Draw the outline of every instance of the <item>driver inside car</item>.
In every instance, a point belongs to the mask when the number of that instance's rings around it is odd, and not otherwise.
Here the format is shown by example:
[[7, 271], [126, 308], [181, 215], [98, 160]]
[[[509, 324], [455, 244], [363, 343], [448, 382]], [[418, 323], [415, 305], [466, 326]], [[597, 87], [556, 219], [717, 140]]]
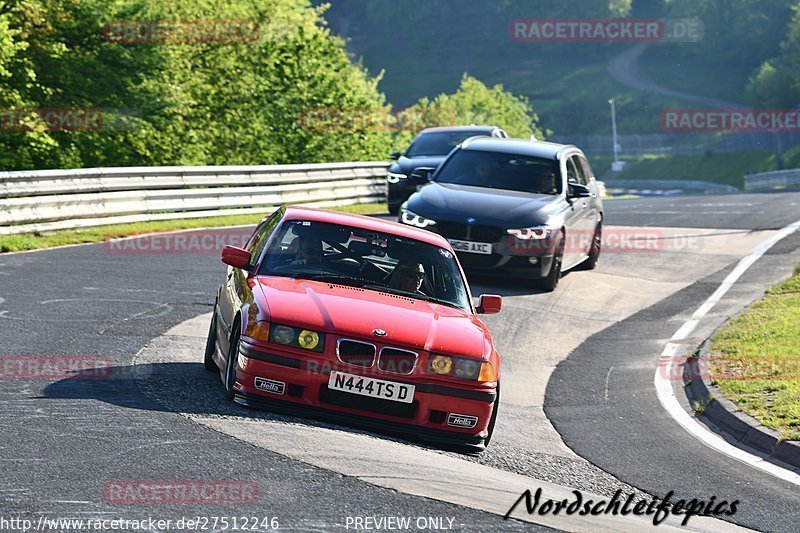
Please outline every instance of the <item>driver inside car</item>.
[[534, 177], [532, 181], [532, 192], [537, 192], [541, 194], [556, 194], [556, 178], [554, 172], [548, 172]]
[[390, 279], [390, 287], [412, 293], [425, 294], [420, 290], [425, 278], [425, 272], [423, 267], [420, 263], [412, 262], [399, 262], [395, 268]]
[[295, 258], [290, 264], [295, 265], [302, 265], [306, 264], [311, 265], [321, 265], [323, 256], [322, 243], [319, 239], [308, 237], [298, 237], [292, 244], [297, 243]]

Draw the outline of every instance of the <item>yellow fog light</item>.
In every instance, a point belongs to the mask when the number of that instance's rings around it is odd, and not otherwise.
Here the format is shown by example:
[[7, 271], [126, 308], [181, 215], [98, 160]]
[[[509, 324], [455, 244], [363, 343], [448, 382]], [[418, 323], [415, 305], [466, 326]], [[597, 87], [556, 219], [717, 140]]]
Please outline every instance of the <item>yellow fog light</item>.
[[452, 369], [453, 363], [451, 358], [445, 356], [437, 355], [432, 359], [430, 364], [433, 371], [438, 374], [442, 375], [446, 375], [450, 373]]
[[311, 350], [315, 349], [319, 343], [319, 334], [316, 332], [308, 330], [303, 330], [300, 334], [297, 341], [300, 347]]

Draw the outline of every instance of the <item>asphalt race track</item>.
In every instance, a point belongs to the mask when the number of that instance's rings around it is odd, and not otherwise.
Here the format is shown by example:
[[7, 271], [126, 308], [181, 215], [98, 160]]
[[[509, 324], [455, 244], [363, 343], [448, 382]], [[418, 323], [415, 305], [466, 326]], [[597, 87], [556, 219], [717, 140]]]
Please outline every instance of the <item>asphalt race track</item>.
[[[0, 490], [0, 517], [163, 518], [213, 515], [277, 517], [282, 531], [344, 531], [355, 517], [405, 516], [462, 531], [565, 529], [588, 530], [654, 529], [649, 521], [580, 520], [576, 517], [527, 515], [518, 509], [511, 521], [501, 518], [525, 488], [559, 496], [573, 489], [608, 497], [618, 489], [662, 496], [671, 489], [680, 498], [740, 499], [737, 514], [718, 520], [696, 517], [688, 523], [694, 530], [715, 531], [743, 527], [771, 531], [795, 531], [800, 521], [800, 488], [724, 456], [686, 433], [659, 404], [652, 381], [662, 348], [678, 327], [713, 292], [737, 261], [781, 228], [800, 219], [800, 192], [606, 201], [605, 227], [609, 244], [596, 271], [568, 273], [555, 293], [542, 294], [512, 281], [471, 279], [473, 293], [502, 293], [504, 312], [486, 319], [503, 357], [502, 402], [495, 438], [486, 453], [470, 457], [389, 436], [266, 412], [252, 411], [224, 402], [220, 380], [202, 369], [202, 352], [214, 290], [225, 272], [217, 253], [118, 253], [102, 244], [0, 256], [0, 356], [91, 356], [109, 359], [112, 372], [101, 378], [34, 379], [0, 374], [3, 486]], [[109, 502], [103, 489], [117, 480], [251, 480], [259, 486], [257, 502], [237, 505], [139, 503], [135, 505]], [[761, 295], [765, 287], [790, 274], [800, 259], [800, 233], [782, 240], [749, 270], [695, 332], [698, 344], [727, 317]]]

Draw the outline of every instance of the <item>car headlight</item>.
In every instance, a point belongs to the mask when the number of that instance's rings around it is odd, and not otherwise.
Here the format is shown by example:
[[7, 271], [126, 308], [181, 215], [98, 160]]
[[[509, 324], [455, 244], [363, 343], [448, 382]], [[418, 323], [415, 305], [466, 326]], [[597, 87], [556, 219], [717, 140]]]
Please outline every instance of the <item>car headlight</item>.
[[508, 229], [507, 233], [521, 240], [542, 240], [550, 238], [554, 234], [555, 228], [548, 226], [537, 226], [533, 227], [516, 229]]
[[425, 228], [431, 225], [435, 225], [437, 223], [433, 220], [427, 219], [408, 210], [403, 210], [401, 214], [401, 221], [406, 224], [421, 228]]
[[442, 376], [454, 377], [462, 379], [485, 382], [496, 381], [496, 374], [491, 364], [479, 360], [432, 354], [428, 361], [427, 369], [427, 373]]
[[324, 334], [316, 331], [277, 324], [271, 324], [270, 329], [269, 342], [282, 345], [295, 347], [318, 352], [322, 352], [324, 348]]
[[388, 173], [387, 179], [389, 183], [398, 183], [399, 181], [407, 178], [407, 175], [401, 173], [397, 173], [389, 172]]

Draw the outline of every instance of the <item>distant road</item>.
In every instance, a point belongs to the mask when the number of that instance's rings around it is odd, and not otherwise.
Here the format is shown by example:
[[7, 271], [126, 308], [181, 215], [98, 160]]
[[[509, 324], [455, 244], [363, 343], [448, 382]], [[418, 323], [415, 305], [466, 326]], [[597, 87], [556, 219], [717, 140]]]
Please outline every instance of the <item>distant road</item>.
[[638, 61], [647, 48], [648, 43], [639, 43], [621, 53], [610, 61], [607, 68], [610, 75], [618, 82], [629, 87], [642, 91], [655, 93], [680, 98], [691, 102], [695, 102], [710, 107], [728, 109], [745, 109], [743, 105], [739, 103], [678, 91], [661, 86], [643, 77], [638, 69]]

